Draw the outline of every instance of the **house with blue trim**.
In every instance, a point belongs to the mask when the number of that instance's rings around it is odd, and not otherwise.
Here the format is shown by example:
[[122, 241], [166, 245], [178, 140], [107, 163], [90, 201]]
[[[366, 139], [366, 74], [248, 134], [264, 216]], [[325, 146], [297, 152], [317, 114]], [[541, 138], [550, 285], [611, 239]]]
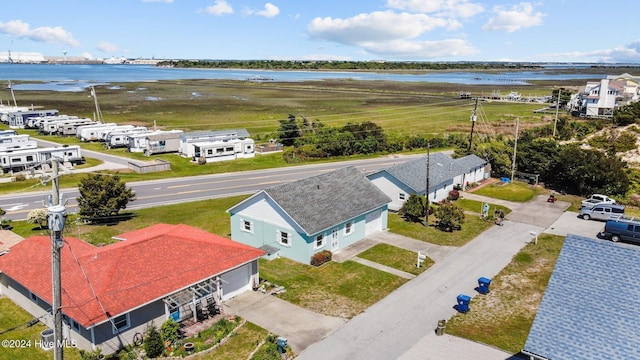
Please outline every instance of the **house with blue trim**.
[[[429, 200], [434, 203], [447, 198], [450, 191], [459, 186], [463, 189], [470, 184], [483, 180], [489, 174], [487, 161], [475, 155], [470, 155], [460, 158], [454, 159], [448, 155], [438, 152], [429, 155]], [[424, 196], [427, 183], [427, 156], [389, 167], [367, 175], [368, 179], [382, 191], [392, 199], [388, 209], [395, 211], [399, 210], [412, 193]]]
[[566, 238], [556, 263], [522, 352], [531, 360], [562, 359], [578, 360], [603, 359], [640, 359], [640, 287], [640, 246], [617, 243], [569, 234]]
[[387, 228], [388, 204], [391, 200], [354, 167], [350, 166], [327, 173], [264, 189], [227, 210], [231, 219], [231, 237], [236, 241], [262, 249], [272, 256], [283, 256], [308, 265], [313, 255], [324, 250], [336, 252], [363, 239], [370, 234]]

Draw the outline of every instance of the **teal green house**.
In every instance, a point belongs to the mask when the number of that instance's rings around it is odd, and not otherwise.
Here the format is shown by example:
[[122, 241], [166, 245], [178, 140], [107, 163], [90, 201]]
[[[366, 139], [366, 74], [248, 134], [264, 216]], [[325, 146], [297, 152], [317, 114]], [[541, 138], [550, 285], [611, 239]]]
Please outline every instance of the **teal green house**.
[[270, 258], [282, 256], [308, 265], [315, 253], [325, 250], [336, 252], [363, 239], [370, 234], [387, 228], [388, 205], [391, 199], [369, 181], [360, 171], [351, 166], [327, 173], [264, 189], [227, 210], [230, 215], [231, 225], [231, 239], [264, 250]]

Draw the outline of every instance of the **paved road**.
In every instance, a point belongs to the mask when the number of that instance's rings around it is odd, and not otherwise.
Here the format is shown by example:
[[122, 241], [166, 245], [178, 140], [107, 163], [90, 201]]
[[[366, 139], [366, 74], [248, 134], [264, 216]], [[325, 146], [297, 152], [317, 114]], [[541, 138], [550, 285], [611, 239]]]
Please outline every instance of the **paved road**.
[[[326, 172], [346, 166], [354, 166], [364, 173], [368, 173], [383, 168], [414, 158], [421, 155], [407, 155], [405, 156], [388, 156], [372, 159], [337, 162], [320, 164], [296, 166], [250, 171], [165, 179], [149, 181], [131, 182], [126, 184], [136, 192], [136, 200], [128, 205], [128, 209], [148, 208], [156, 206], [255, 193], [259, 190], [278, 184], [284, 183]], [[20, 220], [25, 219], [29, 211], [43, 206], [43, 202], [52, 191], [46, 190], [38, 192], [13, 194], [0, 196], [0, 207], [7, 211], [6, 218], [13, 220]], [[80, 196], [76, 188], [61, 190], [67, 200], [67, 211], [72, 214], [77, 207], [76, 197]]]

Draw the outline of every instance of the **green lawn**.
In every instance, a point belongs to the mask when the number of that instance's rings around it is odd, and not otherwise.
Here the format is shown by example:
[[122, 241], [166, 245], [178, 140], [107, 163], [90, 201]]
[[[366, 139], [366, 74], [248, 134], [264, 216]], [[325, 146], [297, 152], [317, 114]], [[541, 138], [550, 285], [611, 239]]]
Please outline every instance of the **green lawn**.
[[417, 253], [386, 244], [377, 244], [371, 248], [357, 255], [360, 258], [366, 259], [371, 261], [397, 269], [411, 274], [418, 275], [426, 270], [435, 263], [434, 261], [427, 257], [422, 264], [420, 268], [417, 267]]
[[535, 188], [525, 182], [515, 181], [510, 183], [493, 183], [473, 191], [476, 194], [514, 202], [526, 202], [532, 200], [537, 195], [546, 193], [544, 189], [536, 187]]
[[465, 314], [455, 314], [447, 324], [446, 332], [453, 335], [494, 346], [513, 353], [517, 353], [523, 348], [543, 295], [564, 241], [564, 237], [542, 234], [539, 238], [538, 244], [531, 243], [525, 246], [501, 272], [493, 278], [490, 287], [490, 292], [486, 295], [475, 295], [470, 304], [470, 311]]
[[[39, 347], [39, 343], [41, 340], [41, 334], [47, 327], [38, 322], [34, 326], [29, 326], [29, 322], [34, 318], [24, 310], [5, 297], [0, 297], [0, 339], [3, 345], [0, 351], [0, 360], [29, 359], [53, 359], [53, 352], [44, 350]], [[74, 348], [64, 348], [64, 358], [73, 360], [80, 359], [80, 354], [78, 350]], [[5, 340], [11, 341], [5, 347]], [[9, 347], [10, 344], [17, 346]]]
[[429, 227], [425, 227], [420, 223], [414, 223], [406, 221], [395, 213], [389, 213], [388, 220], [388, 226], [390, 231], [404, 236], [438, 245], [451, 246], [462, 246], [493, 225], [493, 221], [481, 219], [480, 215], [469, 214], [465, 214], [465, 220], [461, 230], [457, 230], [450, 232], [446, 232], [438, 229], [434, 226], [436, 219], [432, 214], [429, 218]]
[[343, 263], [331, 262], [326, 263], [319, 267], [303, 264], [284, 258], [280, 258], [270, 261], [260, 260], [260, 277], [273, 284], [285, 287], [286, 291], [279, 296], [283, 299], [324, 315], [352, 318], [383, 298], [406, 282], [407, 280], [352, 261], [347, 261]]

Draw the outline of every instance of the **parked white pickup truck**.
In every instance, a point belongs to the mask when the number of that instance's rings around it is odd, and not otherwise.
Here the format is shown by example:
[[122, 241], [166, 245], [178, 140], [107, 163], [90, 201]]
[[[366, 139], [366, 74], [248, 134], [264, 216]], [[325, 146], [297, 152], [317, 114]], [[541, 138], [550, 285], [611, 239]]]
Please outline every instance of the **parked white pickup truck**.
[[606, 204], [616, 204], [615, 200], [605, 195], [599, 194], [593, 194], [591, 197], [581, 202], [581, 206], [590, 208], [596, 205], [597, 204], [605, 203]]

